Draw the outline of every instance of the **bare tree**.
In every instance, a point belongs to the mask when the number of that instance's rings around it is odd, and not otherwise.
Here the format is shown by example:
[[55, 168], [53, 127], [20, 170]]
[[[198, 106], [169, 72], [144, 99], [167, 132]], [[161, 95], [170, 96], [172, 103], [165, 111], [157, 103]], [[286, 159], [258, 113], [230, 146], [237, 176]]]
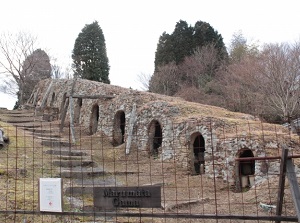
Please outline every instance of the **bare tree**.
[[28, 33], [22, 32], [16, 33], [18, 34], [2, 33], [0, 36], [0, 71], [1, 79], [3, 80], [1, 85], [0, 90], [6, 93], [18, 96], [19, 104], [24, 104], [31, 88], [33, 88], [35, 83], [39, 80], [44, 78], [48, 78], [51, 71], [51, 69], [48, 55], [43, 51], [39, 49], [36, 50], [35, 46], [37, 38]]
[[263, 66], [260, 66], [261, 80], [261, 88], [267, 97], [267, 102], [270, 107], [282, 117], [285, 121], [289, 121], [290, 118], [299, 114], [300, 105], [299, 107], [300, 91], [300, 42], [297, 42], [293, 44], [281, 43], [283, 44], [269, 44], [265, 46], [262, 53], [261, 62]]
[[142, 90], [147, 91], [149, 90], [149, 83], [151, 79], [151, 75], [149, 74], [143, 73], [139, 73], [141, 74], [137, 75], [137, 82], [139, 82], [142, 86]]
[[[15, 86], [20, 87], [24, 81], [24, 78], [22, 74], [24, 60], [34, 51], [34, 45], [36, 41], [36, 38], [27, 33], [19, 32], [18, 34], [2, 33], [0, 37], [0, 59], [1, 57], [0, 64], [0, 73], [4, 82], [7, 87], [3, 89], [7, 89], [9, 86], [9, 91], [4, 93], [9, 93], [16, 94], [18, 90]], [[14, 86], [14, 90], [10, 88]]]
[[57, 58], [51, 58], [51, 77], [54, 79], [64, 79], [62, 78], [71, 79], [73, 77], [72, 72], [72, 68], [71, 64], [66, 64], [68, 65], [63, 64], [59, 64]]
[[263, 99], [263, 95], [261, 91], [260, 85], [261, 77], [260, 79], [259, 66], [261, 66], [259, 57], [247, 55], [248, 56], [243, 56], [240, 60], [227, 66], [223, 66], [217, 73], [217, 82], [219, 86], [221, 93], [220, 95], [224, 98], [225, 103], [225, 107], [233, 111], [249, 113], [254, 115], [258, 115], [262, 113], [264, 108], [262, 106]]
[[300, 105], [299, 107], [300, 91], [300, 42], [293, 44], [281, 43], [283, 44], [271, 44], [265, 45], [262, 51], [256, 55], [246, 54], [238, 60], [236, 60], [222, 70], [218, 75], [219, 86], [222, 86], [222, 94], [226, 102], [226, 108], [235, 111], [249, 113], [263, 117], [270, 121], [279, 121], [277, 117], [284, 121], [288, 121], [293, 117], [299, 115]]
[[149, 90], [156, 93], [163, 94], [171, 96], [175, 94], [177, 92], [179, 84], [180, 84], [180, 77], [178, 72], [178, 68], [174, 61], [165, 65], [158, 67], [157, 71], [153, 74], [149, 82]]
[[216, 70], [219, 66], [221, 62], [218, 58], [218, 52], [214, 44], [209, 44], [195, 50], [193, 55], [185, 58], [184, 62], [180, 66], [180, 71], [185, 78], [183, 85], [188, 86], [192, 86], [198, 89], [203, 89], [207, 83], [212, 80]]

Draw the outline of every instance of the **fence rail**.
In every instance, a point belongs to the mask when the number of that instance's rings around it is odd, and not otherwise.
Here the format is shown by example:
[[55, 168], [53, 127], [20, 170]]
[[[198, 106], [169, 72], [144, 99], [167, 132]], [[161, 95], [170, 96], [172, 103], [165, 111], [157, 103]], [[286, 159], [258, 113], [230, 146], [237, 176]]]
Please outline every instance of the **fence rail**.
[[[38, 121], [26, 122], [23, 114], [24, 123], [20, 118], [1, 119], [0, 126], [4, 135], [10, 139], [3, 143], [0, 152], [0, 222], [166, 222], [170, 221], [187, 222], [298, 222], [297, 209], [293, 200], [295, 196], [293, 187], [297, 188], [300, 162], [299, 138], [287, 131], [284, 135], [277, 125], [271, 130], [269, 124], [266, 128], [262, 122], [259, 127], [248, 123], [243, 123], [243, 133], [231, 130], [242, 128], [239, 124], [219, 127], [219, 136], [212, 131], [205, 136], [199, 131], [184, 134], [188, 140], [179, 137], [177, 132], [170, 130], [167, 135], [162, 125], [161, 139], [151, 139], [132, 131], [130, 152], [126, 154], [126, 132], [119, 144], [102, 131], [98, 131], [93, 135], [89, 135], [89, 130], [75, 125], [75, 134], [76, 142], [74, 143], [67, 122], [62, 133], [59, 121], [45, 122]], [[94, 187], [116, 188], [145, 187], [159, 186], [161, 190], [161, 208], [117, 207], [113, 208], [95, 207]], [[41, 212], [39, 200], [39, 182], [40, 178], [62, 178], [62, 188], [63, 212]], [[287, 175], [280, 167], [282, 156], [282, 145], [286, 145], [289, 150], [288, 160], [293, 160], [294, 184], [289, 181], [279, 182]], [[281, 205], [280, 213], [275, 211], [277, 205]], [[280, 189], [282, 191], [280, 203], [278, 203]], [[182, 142], [171, 145], [167, 142]], [[103, 129], [100, 122], [98, 129]]]

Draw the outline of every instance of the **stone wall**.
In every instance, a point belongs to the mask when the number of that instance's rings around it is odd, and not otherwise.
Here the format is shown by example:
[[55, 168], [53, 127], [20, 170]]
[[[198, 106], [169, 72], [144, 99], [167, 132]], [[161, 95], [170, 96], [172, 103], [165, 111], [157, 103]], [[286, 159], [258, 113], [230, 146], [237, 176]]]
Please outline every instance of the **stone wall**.
[[[49, 107], [58, 112], [57, 119], [62, 120], [65, 112], [65, 123], [70, 122], [70, 110], [74, 115], [74, 124], [82, 126], [93, 134], [101, 131], [109, 138], [114, 146], [124, 142], [126, 146], [126, 153], [130, 153], [130, 149], [134, 146], [141, 150], [148, 151], [150, 155], [157, 151], [159, 158], [173, 160], [178, 165], [189, 173], [195, 173], [194, 158], [195, 151], [194, 147], [196, 139], [202, 139], [205, 146], [204, 158], [205, 162], [205, 169], [204, 173], [212, 177], [219, 177], [233, 183], [239, 178], [238, 173], [239, 163], [235, 161], [243, 149], [248, 149], [252, 151], [254, 157], [273, 155], [266, 149], [268, 145], [277, 145], [270, 151], [278, 151], [279, 144], [277, 136], [262, 140], [251, 131], [247, 127], [250, 121], [254, 125], [261, 126], [260, 122], [250, 115], [231, 112], [221, 108], [183, 101], [182, 99], [145, 92], [141, 92], [116, 86], [85, 80], [43, 80], [36, 86], [28, 103], [41, 111], [49, 111]], [[261, 162], [256, 162], [255, 167], [255, 174], [260, 177], [265, 174]], [[286, 134], [290, 134], [285, 128], [278, 125], [276, 129]], [[269, 172], [279, 168], [277, 164], [267, 168]], [[237, 124], [246, 127], [240, 131], [235, 130]], [[270, 130], [275, 134], [272, 125], [267, 125]], [[155, 141], [157, 137], [162, 137], [162, 141]], [[73, 90], [72, 101], [69, 96]], [[281, 143], [286, 144], [284, 139]]]

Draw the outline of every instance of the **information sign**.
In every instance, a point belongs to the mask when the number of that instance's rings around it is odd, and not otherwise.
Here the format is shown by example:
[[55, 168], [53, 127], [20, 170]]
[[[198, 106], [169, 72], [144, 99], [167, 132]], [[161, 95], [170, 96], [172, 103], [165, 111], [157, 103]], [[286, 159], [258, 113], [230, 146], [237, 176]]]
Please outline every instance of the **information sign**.
[[39, 181], [39, 203], [40, 211], [45, 212], [62, 212], [62, 179], [60, 178], [40, 178]]
[[94, 205], [96, 208], [103, 209], [126, 208], [161, 208], [161, 186], [143, 186], [139, 187], [94, 187]]

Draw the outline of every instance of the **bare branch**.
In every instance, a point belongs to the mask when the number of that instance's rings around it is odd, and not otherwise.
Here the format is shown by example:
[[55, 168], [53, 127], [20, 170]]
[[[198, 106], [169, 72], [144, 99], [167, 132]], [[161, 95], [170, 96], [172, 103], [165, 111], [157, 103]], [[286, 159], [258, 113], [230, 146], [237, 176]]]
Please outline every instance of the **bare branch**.
[[22, 104], [26, 102], [26, 98], [38, 80], [50, 77], [51, 69], [49, 58], [47, 54], [43, 51], [39, 49], [35, 49], [36, 37], [35, 37], [28, 33], [20, 32], [14, 35], [7, 33], [2, 33], [0, 36], [0, 74], [3, 75], [2, 80], [0, 91], [3, 91], [10, 94], [18, 94], [19, 103]]
[[149, 90], [149, 84], [151, 77], [151, 75], [150, 74], [140, 73], [141, 74], [137, 75], [137, 80], [142, 86], [142, 90], [147, 91]]

